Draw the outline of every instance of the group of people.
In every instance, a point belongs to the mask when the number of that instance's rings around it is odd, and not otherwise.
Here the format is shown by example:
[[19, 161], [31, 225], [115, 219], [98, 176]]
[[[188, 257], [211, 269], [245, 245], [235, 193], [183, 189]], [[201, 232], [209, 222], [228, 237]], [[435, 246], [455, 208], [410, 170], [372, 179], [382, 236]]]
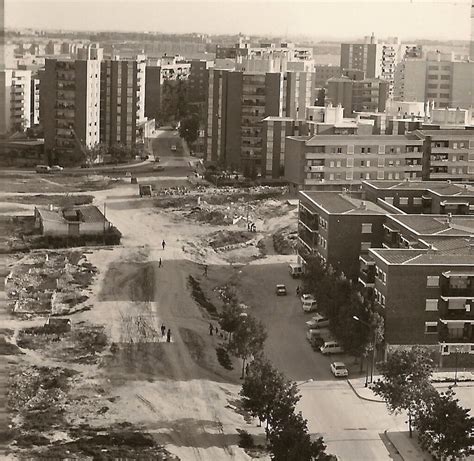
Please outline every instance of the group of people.
[[[217, 336], [219, 334], [219, 330], [217, 326], [213, 326], [213, 325], [211, 322], [209, 325], [209, 332], [210, 336], [213, 336], [214, 333]], [[222, 331], [220, 334], [221, 337], [223, 337]]]
[[171, 342], [171, 332], [170, 328], [166, 329], [166, 326], [163, 324], [162, 323], [161, 330], [162, 337], [165, 337], [166, 334], [166, 338], [167, 342]]

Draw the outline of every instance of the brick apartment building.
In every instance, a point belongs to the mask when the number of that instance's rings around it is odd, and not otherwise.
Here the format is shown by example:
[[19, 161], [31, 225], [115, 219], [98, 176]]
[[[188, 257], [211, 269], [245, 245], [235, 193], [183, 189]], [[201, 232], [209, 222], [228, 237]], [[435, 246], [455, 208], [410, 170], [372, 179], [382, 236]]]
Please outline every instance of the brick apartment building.
[[[465, 209], [451, 208], [450, 214], [419, 214], [439, 210], [438, 204], [423, 207], [413, 198], [429, 199], [429, 193], [440, 203], [444, 198], [465, 197], [472, 199], [472, 191], [462, 185], [420, 182], [416, 188], [398, 187], [409, 182], [365, 182], [364, 184], [364, 196], [378, 203], [359, 199], [360, 195], [313, 191], [299, 192], [300, 202], [298, 228], [298, 260], [304, 265], [309, 258], [315, 257], [341, 271], [354, 281], [358, 281], [365, 296], [373, 296], [385, 319], [385, 336], [386, 350], [417, 344], [427, 345], [439, 357], [439, 363], [446, 366], [453, 363], [454, 354], [463, 354], [460, 363], [474, 364], [474, 215], [452, 215], [453, 210], [465, 213]], [[387, 200], [394, 197], [398, 200]], [[398, 203], [403, 210], [397, 208]]]
[[474, 214], [474, 187], [467, 184], [455, 184], [450, 181], [408, 181], [363, 181], [362, 186], [364, 193], [366, 199], [375, 203], [381, 204], [382, 201], [401, 210], [405, 213], [414, 214], [444, 214], [465, 215]]
[[305, 117], [304, 108], [312, 103], [315, 96], [314, 73], [306, 72], [265, 72], [254, 73], [214, 69], [209, 71], [209, 88], [207, 104], [206, 151], [206, 159], [232, 169], [243, 171], [246, 176], [254, 176], [265, 171], [265, 165], [262, 159], [263, 140], [262, 135], [262, 123], [267, 116], [288, 116], [296, 119]]

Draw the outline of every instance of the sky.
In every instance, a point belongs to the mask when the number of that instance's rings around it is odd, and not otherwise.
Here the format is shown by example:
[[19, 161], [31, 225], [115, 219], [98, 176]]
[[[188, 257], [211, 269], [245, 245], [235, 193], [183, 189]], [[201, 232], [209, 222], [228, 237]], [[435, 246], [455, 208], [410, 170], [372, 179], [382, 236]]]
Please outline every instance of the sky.
[[195, 0], [121, 0], [5, 0], [5, 27], [24, 28], [79, 30], [155, 31], [169, 33], [181, 33], [198, 32], [214, 34], [235, 34], [268, 35], [285, 37], [305, 35], [312, 38], [333, 39], [362, 37], [373, 32], [380, 37], [398, 36], [402, 39], [420, 38], [442, 40], [470, 40], [470, 0], [293, 0], [285, 1], [263, 0], [223, 0], [217, 1]]

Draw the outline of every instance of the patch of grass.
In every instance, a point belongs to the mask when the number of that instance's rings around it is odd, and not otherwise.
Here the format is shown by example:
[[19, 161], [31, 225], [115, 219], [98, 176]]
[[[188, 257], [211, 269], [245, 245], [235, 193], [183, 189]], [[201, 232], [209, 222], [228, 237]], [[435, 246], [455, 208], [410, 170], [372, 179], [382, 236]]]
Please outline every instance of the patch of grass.
[[64, 207], [77, 206], [91, 204], [94, 197], [91, 195], [70, 195], [66, 194], [62, 195], [34, 194], [26, 194], [28, 195], [14, 196], [10, 196], [4, 197], [3, 201], [27, 204], [31, 204], [41, 206], [46, 206], [51, 204], [54, 206]]
[[204, 293], [201, 287], [199, 282], [193, 276], [189, 275], [188, 278], [188, 284], [191, 289], [191, 294], [194, 300], [203, 308], [213, 317], [217, 317], [217, 309], [215, 305], [210, 302]]

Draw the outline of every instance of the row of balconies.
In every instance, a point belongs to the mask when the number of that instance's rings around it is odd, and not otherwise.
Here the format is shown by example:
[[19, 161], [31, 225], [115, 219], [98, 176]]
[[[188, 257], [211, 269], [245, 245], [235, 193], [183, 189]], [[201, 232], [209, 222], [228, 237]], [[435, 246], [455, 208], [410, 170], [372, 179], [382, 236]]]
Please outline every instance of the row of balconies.
[[443, 322], [441, 319], [438, 324], [438, 337], [440, 342], [467, 343], [474, 343], [474, 328], [473, 321], [459, 322], [452, 323], [448, 321]]

